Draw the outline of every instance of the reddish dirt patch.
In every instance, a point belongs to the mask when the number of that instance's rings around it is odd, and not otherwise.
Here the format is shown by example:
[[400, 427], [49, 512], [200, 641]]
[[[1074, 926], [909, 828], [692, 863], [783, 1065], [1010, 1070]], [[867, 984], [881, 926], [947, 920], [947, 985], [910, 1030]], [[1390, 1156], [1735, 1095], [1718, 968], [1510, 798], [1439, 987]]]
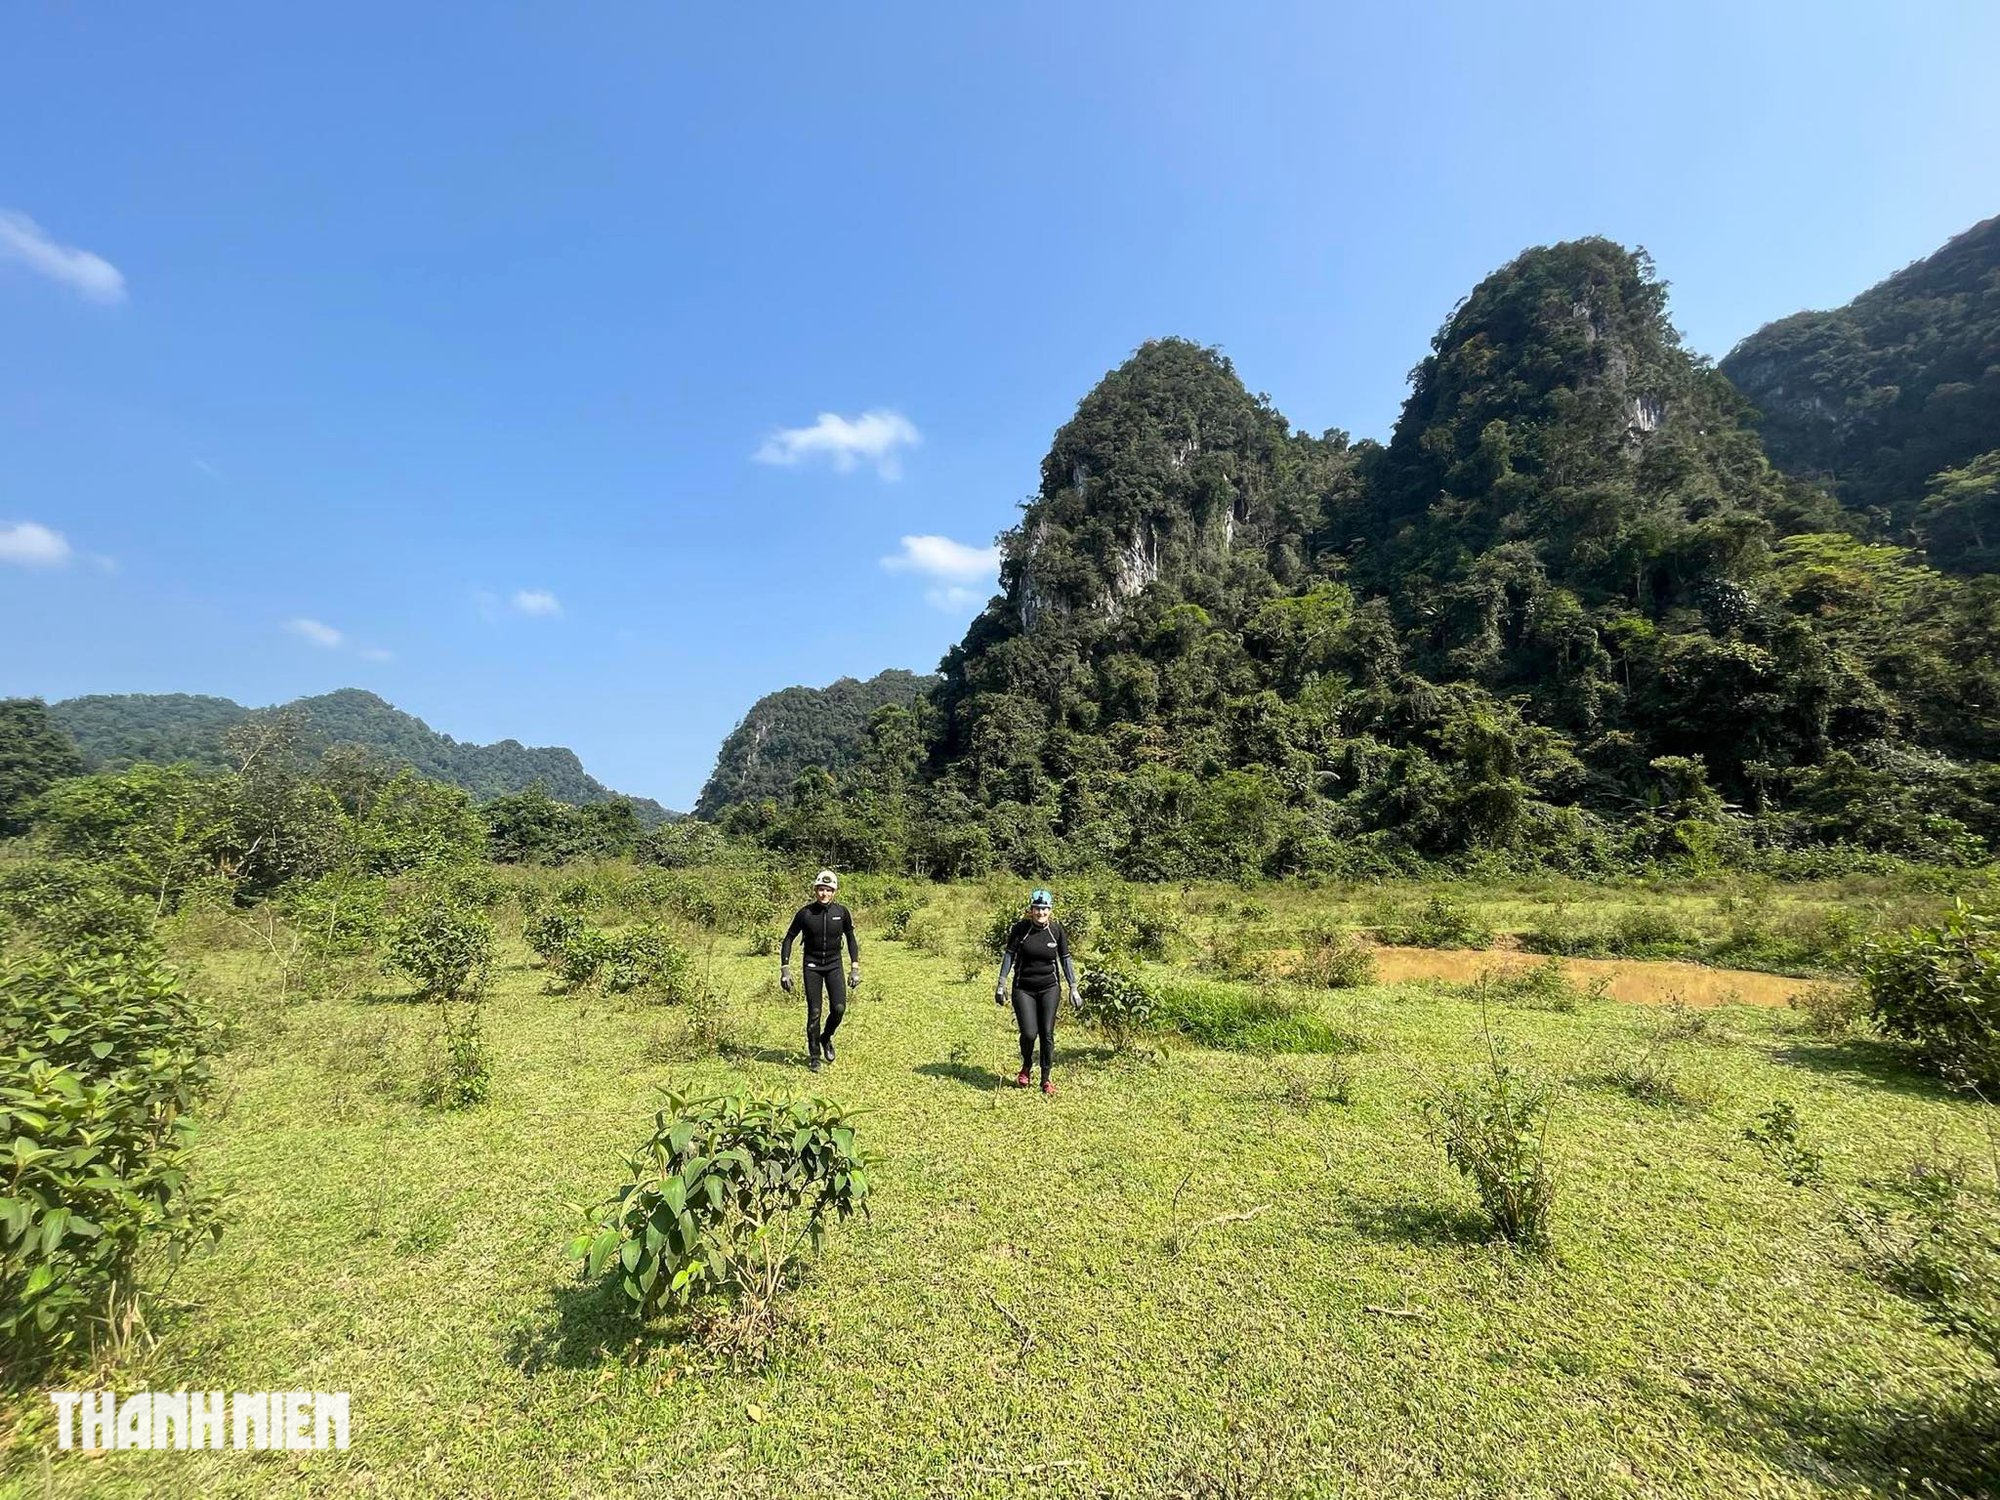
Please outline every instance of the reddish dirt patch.
[[[1582, 986], [1604, 978], [1612, 999], [1634, 1004], [1667, 1004], [1679, 999], [1691, 1006], [1734, 1004], [1783, 1007], [1810, 985], [1810, 981], [1758, 972], [1708, 967], [1687, 962], [1622, 959], [1562, 958], [1560, 962], [1571, 979]], [[1381, 983], [1434, 978], [1468, 983], [1489, 970], [1512, 971], [1548, 961], [1544, 957], [1505, 949], [1481, 951], [1382, 946], [1373, 949]]]

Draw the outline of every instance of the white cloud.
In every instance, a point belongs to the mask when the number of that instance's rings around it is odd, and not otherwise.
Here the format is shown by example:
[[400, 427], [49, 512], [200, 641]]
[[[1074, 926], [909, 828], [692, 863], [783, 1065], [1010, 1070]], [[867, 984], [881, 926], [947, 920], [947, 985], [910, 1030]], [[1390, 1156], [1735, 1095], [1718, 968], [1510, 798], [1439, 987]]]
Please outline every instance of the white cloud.
[[559, 617], [563, 612], [559, 601], [553, 593], [545, 590], [520, 589], [513, 594], [510, 601], [511, 607], [518, 613], [532, 617]]
[[983, 596], [976, 590], [957, 585], [941, 585], [925, 590], [924, 597], [927, 603], [944, 612], [956, 614], [983, 602]]
[[285, 621], [285, 628], [321, 648], [336, 649], [343, 643], [344, 636], [341, 631], [314, 619], [300, 617]]
[[979, 548], [939, 535], [906, 535], [900, 539], [901, 552], [881, 559], [883, 568], [896, 572], [910, 572], [962, 584], [992, 578], [998, 570], [1000, 554], [997, 546]]
[[850, 419], [831, 413], [820, 413], [812, 426], [779, 430], [768, 437], [753, 456], [756, 462], [781, 466], [795, 466], [809, 459], [826, 458], [838, 472], [848, 472], [864, 461], [872, 463], [881, 478], [892, 481], [901, 475], [897, 449], [921, 444], [921, 435], [909, 419], [894, 410], [881, 409]]
[[0, 260], [10, 260], [64, 285], [89, 300], [107, 304], [121, 303], [126, 297], [125, 278], [117, 268], [91, 252], [58, 243], [32, 219], [19, 212], [0, 210]]
[[70, 544], [62, 534], [35, 522], [25, 521], [9, 525], [0, 523], [0, 562], [31, 567], [60, 567], [68, 562], [72, 554]]

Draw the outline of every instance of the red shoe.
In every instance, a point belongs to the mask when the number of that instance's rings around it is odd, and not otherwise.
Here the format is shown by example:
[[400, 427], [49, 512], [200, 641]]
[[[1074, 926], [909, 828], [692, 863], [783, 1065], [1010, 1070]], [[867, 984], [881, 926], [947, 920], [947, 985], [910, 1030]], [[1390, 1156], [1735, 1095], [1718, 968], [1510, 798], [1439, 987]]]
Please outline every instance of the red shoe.
[[1018, 1073], [1014, 1081], [1014, 1085], [1019, 1088], [1025, 1088], [1029, 1086], [1031, 1081], [1029, 1073], [1025, 1070]]
[[1052, 1081], [1044, 1080], [1041, 1085], [1041, 1090], [1044, 1095], [1050, 1097], [1054, 1097], [1056, 1091]]

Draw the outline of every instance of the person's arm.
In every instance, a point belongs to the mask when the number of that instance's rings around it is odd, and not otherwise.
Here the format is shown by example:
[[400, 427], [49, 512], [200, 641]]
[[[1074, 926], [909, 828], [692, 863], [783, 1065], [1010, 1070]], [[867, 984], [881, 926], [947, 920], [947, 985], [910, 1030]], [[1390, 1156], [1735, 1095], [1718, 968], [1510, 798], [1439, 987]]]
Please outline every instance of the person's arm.
[[1011, 931], [1003, 946], [999, 974], [996, 980], [995, 997], [996, 1003], [1005, 1004], [1007, 977], [1013, 965], [1016, 954], [1016, 931]]
[[851, 966], [858, 965], [858, 939], [851, 910], [843, 908], [846, 939]]
[[781, 966], [788, 966], [794, 942], [803, 931], [805, 911], [801, 909], [795, 916], [782, 941], [781, 950]]
[[1059, 921], [1056, 925], [1056, 962], [1062, 963], [1062, 977], [1070, 982], [1070, 998], [1076, 998], [1076, 966], [1070, 962], [1070, 934]]

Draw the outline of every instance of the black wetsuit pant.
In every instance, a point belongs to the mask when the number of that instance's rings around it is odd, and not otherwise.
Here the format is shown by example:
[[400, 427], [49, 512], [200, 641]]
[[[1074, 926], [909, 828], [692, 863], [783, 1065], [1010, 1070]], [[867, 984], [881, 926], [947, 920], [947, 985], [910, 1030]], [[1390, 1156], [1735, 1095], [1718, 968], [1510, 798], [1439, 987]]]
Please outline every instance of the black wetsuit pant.
[[[802, 970], [807, 1006], [807, 1036], [809, 1056], [818, 1058], [823, 1042], [831, 1039], [843, 1019], [847, 996], [845, 971], [836, 963], [833, 967], [823, 970], [808, 964]], [[822, 1029], [822, 1000], [823, 992], [826, 1008], [824, 1025]]]
[[1030, 989], [1016, 984], [1011, 994], [1019, 1032], [1022, 1073], [1029, 1072], [1034, 1064], [1037, 1040], [1040, 1044], [1040, 1075], [1043, 1082], [1048, 1081], [1053, 1059], [1053, 1042], [1060, 987], [1052, 978], [1044, 988]]

